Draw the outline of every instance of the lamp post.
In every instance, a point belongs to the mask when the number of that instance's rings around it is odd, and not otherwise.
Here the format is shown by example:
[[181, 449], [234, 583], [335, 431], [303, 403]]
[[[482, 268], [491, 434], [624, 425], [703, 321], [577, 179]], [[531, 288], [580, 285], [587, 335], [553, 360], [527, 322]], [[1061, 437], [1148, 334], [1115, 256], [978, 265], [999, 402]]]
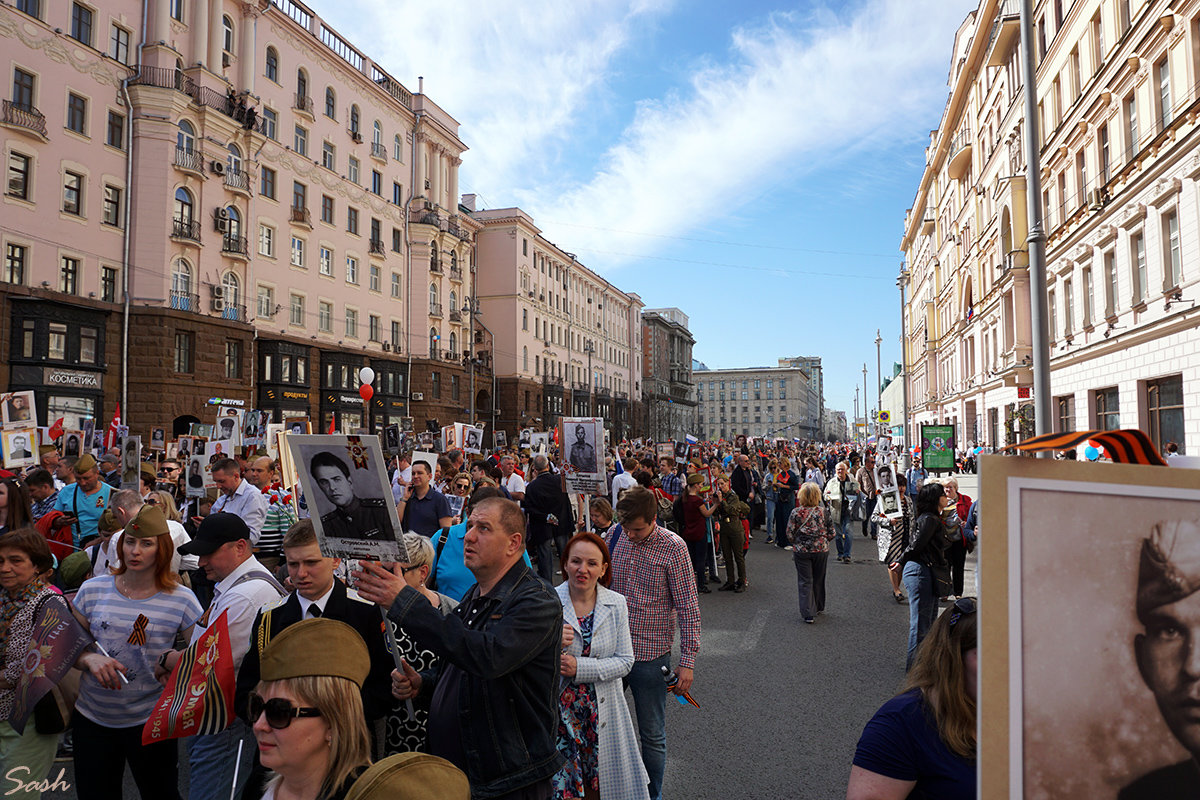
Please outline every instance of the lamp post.
[[[475, 341], [474, 328], [476, 324], [489, 334], [493, 355], [495, 350], [495, 343], [494, 334], [487, 326], [477, 319], [479, 311], [478, 299], [467, 296], [462, 311], [470, 315], [470, 357], [469, 361], [470, 371], [470, 417], [471, 425], [475, 426], [476, 418], [475, 371], [476, 361]], [[496, 391], [496, 375], [493, 367], [493, 374], [491, 400], [493, 413], [491, 422], [493, 431], [495, 431], [495, 415], [497, 398]]]
[[[882, 399], [881, 395], [882, 391], [881, 366], [881, 345], [882, 341], [880, 329], [877, 329], [877, 335], [875, 341], [877, 352], [877, 413], [882, 414]], [[882, 430], [877, 430], [877, 433], [882, 433]]]
[[854, 407], [854, 413], [852, 421], [852, 430], [849, 438], [853, 442], [857, 441], [858, 409], [858, 401], [859, 389], [856, 384], [855, 390]]
[[869, 394], [867, 388], [867, 370], [866, 361], [863, 364], [863, 420], [863, 440], [864, 446], [869, 430], [868, 424], [869, 414]]

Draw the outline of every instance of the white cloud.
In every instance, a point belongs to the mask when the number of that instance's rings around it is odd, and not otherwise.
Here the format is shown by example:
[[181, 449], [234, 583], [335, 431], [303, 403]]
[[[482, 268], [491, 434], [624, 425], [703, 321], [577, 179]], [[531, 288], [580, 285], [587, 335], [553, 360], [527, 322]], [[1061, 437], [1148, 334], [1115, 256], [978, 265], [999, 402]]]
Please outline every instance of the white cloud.
[[[620, 232], [679, 235], [758, 201], [775, 183], [833, 163], [857, 149], [911, 136], [921, 119], [931, 119], [947, 98], [948, 46], [927, 44], [949, 42], [974, 3], [933, 0], [868, 0], [849, 21], [826, 14], [777, 14], [760, 26], [734, 31], [728, 63], [702, 65], [685, 91], [641, 103], [634, 119], [591, 180], [531, 209], [551, 236], [578, 251], [640, 252], [655, 240]], [[589, 259], [589, 264], [616, 263], [611, 255]], [[573, 223], [556, 236], [555, 221]]]
[[471, 149], [464, 159], [462, 191], [478, 188], [496, 206], [512, 204], [514, 192], [542, 179], [554, 167], [545, 154], [555, 149], [577, 122], [585, 102], [594, 102], [615, 56], [658, 15], [670, 7], [673, 0], [490, 0], [483, 2], [429, 2], [425, 0], [358, 0], [318, 10], [327, 20], [415, 92], [418, 75], [423, 75], [428, 96], [463, 124], [460, 135]]

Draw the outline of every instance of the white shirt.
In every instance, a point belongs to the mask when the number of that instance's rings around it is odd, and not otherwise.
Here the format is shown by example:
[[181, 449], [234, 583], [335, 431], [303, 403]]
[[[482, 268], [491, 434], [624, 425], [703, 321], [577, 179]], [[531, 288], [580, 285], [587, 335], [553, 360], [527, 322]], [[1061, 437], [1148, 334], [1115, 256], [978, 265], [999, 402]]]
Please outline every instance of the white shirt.
[[309, 600], [305, 598], [297, 593], [297, 599], [302, 610], [302, 618], [306, 619], [315, 618], [311, 611], [311, 607], [315, 604], [323, 616], [325, 612], [327, 604], [333, 592], [334, 584], [331, 582], [329, 589], [319, 598], [315, 600]]
[[397, 470], [393, 476], [392, 481], [392, 491], [394, 502], [399, 503], [405, 493], [407, 485], [411, 484], [411, 465], [403, 470]]
[[522, 477], [514, 471], [509, 477], [503, 479], [502, 484], [509, 493], [524, 493], [526, 490], [526, 483]]
[[232, 495], [221, 494], [213, 504], [211, 509], [212, 513], [224, 512], [234, 514], [242, 519], [251, 531], [251, 545], [257, 545], [266, 516], [269, 504], [267, 497], [243, 478], [239, 485]]
[[638, 485], [637, 481], [629, 472], [624, 472], [613, 476], [611, 490], [612, 504], [615, 506], [619, 498], [619, 494], [621, 490], [631, 488]]
[[[251, 643], [251, 630], [257, 614], [263, 607], [276, 603], [281, 595], [270, 582], [263, 580], [248, 580], [235, 586], [241, 577], [250, 571], [270, 572], [252, 556], [215, 585], [215, 596], [206, 615], [206, 625], [213, 625], [223, 612], [228, 611], [227, 621], [231, 647], [236, 669], [240, 668], [240, 664]], [[197, 642], [208, 629], [197, 624], [193, 631], [191, 643]]]

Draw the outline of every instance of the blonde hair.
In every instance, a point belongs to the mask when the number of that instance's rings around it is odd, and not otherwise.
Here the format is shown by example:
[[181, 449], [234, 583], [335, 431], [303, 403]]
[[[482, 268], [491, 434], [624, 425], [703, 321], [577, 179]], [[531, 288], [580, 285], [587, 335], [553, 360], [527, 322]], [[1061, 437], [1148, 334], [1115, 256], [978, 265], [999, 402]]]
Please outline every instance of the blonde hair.
[[[255, 690], [260, 694], [269, 687], [281, 686], [303, 703], [316, 707], [330, 731], [329, 764], [317, 797], [330, 797], [359, 769], [371, 765], [370, 739], [366, 725], [359, 687], [346, 678], [330, 676], [303, 676], [272, 682], [260, 681]], [[269, 784], [277, 786], [284, 777], [276, 775]]]
[[783, 457], [778, 460], [777, 465], [778, 468], [784, 470], [790, 470], [791, 466], [791, 460], [787, 457]]
[[807, 482], [800, 487], [797, 497], [800, 506], [811, 507], [816, 507], [821, 503], [822, 497], [822, 491], [815, 483]]
[[404, 533], [403, 538], [403, 543], [409, 555], [408, 567], [413, 568], [432, 564], [435, 556], [435, 551], [430, 538], [416, 533]]
[[162, 490], [156, 490], [148, 493], [155, 497], [160, 508], [164, 513], [168, 521], [182, 522], [182, 517], [172, 496], [169, 492]]

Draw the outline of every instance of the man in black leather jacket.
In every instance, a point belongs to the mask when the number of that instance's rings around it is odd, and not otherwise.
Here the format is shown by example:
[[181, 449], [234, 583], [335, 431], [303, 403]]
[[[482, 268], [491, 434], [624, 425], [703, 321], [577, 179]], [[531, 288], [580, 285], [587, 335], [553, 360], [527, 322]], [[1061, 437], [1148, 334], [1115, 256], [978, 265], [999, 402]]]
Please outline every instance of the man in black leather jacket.
[[428, 731], [428, 752], [447, 759], [467, 773], [474, 800], [542, 800], [551, 794], [551, 779], [563, 761], [557, 750], [558, 688], [563, 618], [561, 603], [556, 593], [523, 563], [525, 518], [516, 502], [492, 497], [474, 506], [464, 542], [464, 562], [478, 580], [452, 614], [445, 616], [421, 594], [404, 583], [397, 570], [389, 572], [374, 562], [359, 562], [358, 589], [360, 595], [389, 609], [387, 615], [420, 645], [439, 655], [440, 668], [420, 674], [407, 665], [392, 674], [392, 695], [401, 700], [424, 694], [432, 697]]

